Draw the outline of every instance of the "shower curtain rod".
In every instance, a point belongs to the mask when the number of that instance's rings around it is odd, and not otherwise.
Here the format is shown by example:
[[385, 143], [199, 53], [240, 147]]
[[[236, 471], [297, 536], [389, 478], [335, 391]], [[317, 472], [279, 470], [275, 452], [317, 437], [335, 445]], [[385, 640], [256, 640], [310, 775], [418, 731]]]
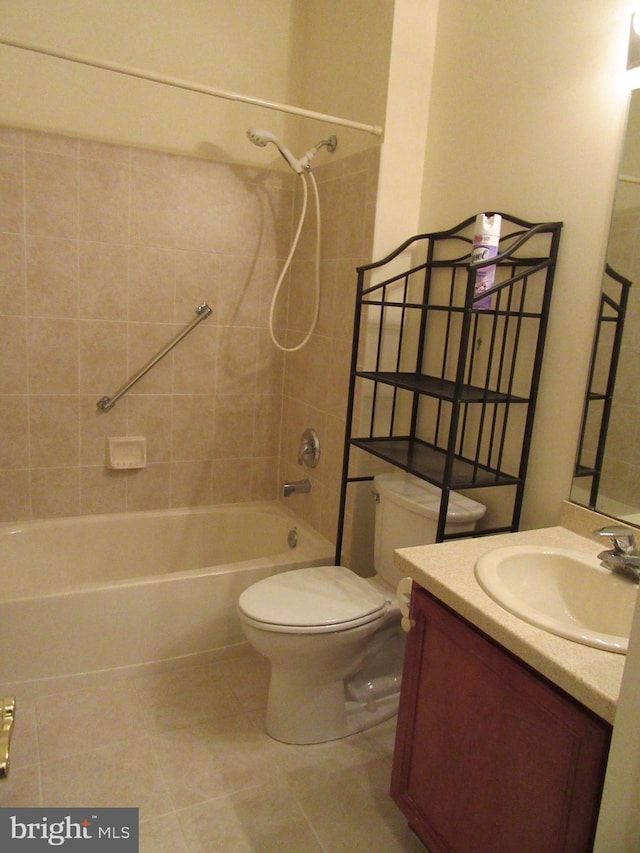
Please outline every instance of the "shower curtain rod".
[[281, 112], [288, 113], [353, 129], [370, 133], [376, 136], [382, 136], [382, 126], [366, 124], [293, 106], [256, 98], [163, 75], [113, 62], [50, 48], [25, 41], [0, 36], [0, 44], [49, 56], [150, 81], [177, 88], [228, 100], [245, 103]]

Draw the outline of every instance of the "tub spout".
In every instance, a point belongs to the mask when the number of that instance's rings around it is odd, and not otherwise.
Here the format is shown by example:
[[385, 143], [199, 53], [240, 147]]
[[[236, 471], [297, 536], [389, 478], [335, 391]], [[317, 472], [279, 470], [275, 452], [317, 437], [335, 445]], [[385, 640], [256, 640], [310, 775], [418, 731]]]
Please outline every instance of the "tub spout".
[[9, 772], [10, 760], [9, 756], [10, 744], [15, 718], [15, 698], [11, 695], [0, 700], [0, 779], [7, 777]]
[[300, 493], [302, 494], [311, 492], [311, 481], [306, 479], [296, 481], [283, 483], [282, 490], [282, 497], [288, 497], [295, 493]]

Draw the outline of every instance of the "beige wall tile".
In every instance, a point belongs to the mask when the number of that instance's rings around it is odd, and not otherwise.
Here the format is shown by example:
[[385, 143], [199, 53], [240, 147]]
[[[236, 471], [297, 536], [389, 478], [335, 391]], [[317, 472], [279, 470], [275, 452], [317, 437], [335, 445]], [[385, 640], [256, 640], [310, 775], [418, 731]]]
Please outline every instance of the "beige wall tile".
[[0, 394], [23, 394], [27, 392], [27, 326], [26, 319], [22, 317], [0, 317], [0, 362], [2, 366], [0, 373]]
[[127, 327], [125, 323], [96, 320], [81, 320], [78, 324], [78, 354], [79, 392], [87, 395], [94, 394], [96, 401], [105, 395], [113, 396], [116, 391], [128, 379], [127, 358]]
[[123, 429], [121, 434], [144, 436], [147, 441], [147, 461], [151, 463], [171, 461], [172, 455], [171, 441], [172, 437], [172, 407], [167, 397], [160, 395], [131, 395], [126, 402], [128, 414], [127, 421], [127, 427]]
[[33, 394], [71, 394], [78, 393], [78, 321], [67, 319], [44, 319], [33, 317], [28, 319], [28, 371], [29, 391]]
[[172, 425], [172, 460], [211, 460], [214, 446], [214, 402], [212, 397], [204, 395], [175, 395], [173, 402]]
[[174, 321], [175, 273], [175, 254], [173, 250], [151, 246], [132, 245], [129, 254], [129, 289], [128, 320], [133, 321], [144, 321], [152, 319], [156, 322], [170, 322]]
[[171, 464], [171, 507], [177, 507], [207, 505], [212, 502], [211, 464], [209, 460], [200, 460], [196, 461], [176, 461]]
[[210, 252], [196, 252], [179, 250], [175, 254], [175, 306], [174, 321], [179, 322], [186, 321], [200, 304], [207, 303], [212, 310], [212, 314], [205, 320], [207, 326], [218, 323], [219, 309], [218, 298], [219, 256]]
[[27, 150], [25, 154], [25, 170], [26, 224], [28, 233], [44, 236], [77, 239], [78, 233], [78, 168], [76, 159], [68, 157]]
[[0, 469], [25, 469], [29, 466], [28, 415], [28, 399], [26, 395], [0, 395], [0, 435], [2, 439], [0, 443]]
[[222, 459], [213, 461], [211, 468], [212, 472], [212, 499], [214, 503], [234, 503], [247, 501], [248, 497], [251, 493], [252, 469], [253, 463], [251, 459]]
[[79, 242], [79, 315], [84, 318], [93, 319], [126, 321], [128, 306], [128, 256], [125, 244], [115, 244], [91, 242]]
[[215, 413], [215, 421], [213, 445], [213, 454], [215, 459], [235, 459], [248, 458], [254, 456], [254, 447], [255, 397], [242, 394], [240, 395], [230, 395], [218, 398]]
[[49, 395], [31, 395], [29, 399], [29, 442], [31, 467], [37, 468], [72, 467], [79, 465], [79, 402], [77, 396]]
[[[215, 394], [216, 388], [216, 366], [218, 329], [211, 325], [208, 318], [188, 335], [175, 350], [174, 361], [174, 394]], [[179, 333], [182, 327], [175, 327], [175, 334]]]
[[132, 511], [152, 509], [165, 509], [170, 507], [170, 463], [165, 463], [149, 465], [145, 469], [126, 472], [121, 472], [127, 475], [127, 510]]
[[96, 404], [102, 395], [93, 394], [79, 397], [80, 465], [104, 465], [105, 455], [105, 439], [110, 436], [119, 436], [127, 434], [127, 400], [122, 400], [112, 409], [107, 412], [101, 411]]
[[0, 470], [0, 516], [3, 521], [27, 520], [32, 518], [30, 470], [26, 469], [22, 470]]
[[279, 478], [279, 461], [277, 456], [254, 459], [252, 468], [251, 487], [251, 500], [257, 501], [268, 500], [274, 500], [280, 496], [281, 488], [281, 484]]
[[176, 211], [180, 203], [172, 158], [161, 155], [152, 156], [150, 152], [134, 152], [131, 179], [130, 236], [133, 244], [160, 247], [175, 248], [177, 230]]
[[31, 492], [32, 510], [34, 518], [43, 518], [71, 516], [80, 514], [80, 495], [79, 468], [48, 468], [44, 469], [31, 469]]
[[258, 336], [255, 329], [226, 327], [220, 329], [217, 339], [216, 372], [216, 388], [218, 396], [241, 394], [250, 394], [255, 393], [257, 386], [257, 378], [256, 373], [258, 346]]
[[0, 126], [0, 145], [20, 148], [24, 147], [24, 142], [25, 132], [19, 129], [6, 126]]
[[24, 235], [5, 233], [0, 233], [0, 313], [10, 315], [24, 315], [26, 311], [25, 245]]
[[255, 275], [257, 262], [256, 257], [230, 256], [221, 256], [219, 267], [219, 282], [217, 322], [221, 325], [237, 327], [244, 326], [258, 326], [260, 317], [261, 283], [259, 277]]
[[26, 242], [26, 273], [27, 313], [32, 316], [74, 318], [78, 316], [78, 241], [48, 237], [28, 236]]
[[127, 506], [127, 472], [106, 469], [103, 464], [98, 466], [80, 468], [80, 477], [81, 501], [80, 510], [81, 514], [96, 514], [126, 512]]
[[125, 242], [128, 236], [129, 216], [129, 169], [128, 165], [100, 160], [79, 159], [79, 239], [109, 242]]
[[[177, 203], [173, 213], [175, 232], [175, 244], [178, 249], [206, 252], [222, 252], [228, 250], [224, 237], [231, 206], [225, 192], [226, 183], [225, 174], [227, 167], [220, 164], [181, 157], [177, 162]], [[242, 186], [240, 184], [234, 191], [233, 199]]]
[[[322, 294], [320, 324], [308, 347], [300, 354], [285, 355], [272, 344], [268, 329], [271, 298], [289, 248], [300, 209], [300, 181], [293, 175], [0, 127], [0, 474], [9, 484], [0, 497], [0, 520], [275, 498], [285, 477], [302, 475], [295, 459], [301, 430], [310, 425], [320, 429], [324, 460], [310, 475], [315, 485], [311, 501], [300, 501], [304, 516], [327, 532], [335, 512], [342, 452], [340, 428], [344, 411], [355, 282], [355, 261], [366, 248], [377, 159], [375, 152], [317, 169], [323, 211]], [[311, 302], [314, 218], [311, 198], [309, 217], [295, 260], [292, 289], [287, 274], [274, 315], [280, 340], [306, 332]], [[103, 395], [111, 396], [193, 319], [196, 307], [206, 300], [214, 312], [106, 414], [95, 406]], [[114, 472], [103, 467], [106, 437], [140, 434], [147, 437], [148, 467], [142, 471]]]
[[68, 137], [57, 134], [34, 130], [24, 132], [24, 146], [26, 150], [42, 152], [73, 158], [77, 157], [79, 146], [79, 140], [72, 137]]
[[0, 149], [0, 230], [15, 233], [24, 233], [24, 177], [23, 154], [21, 150], [10, 148]]

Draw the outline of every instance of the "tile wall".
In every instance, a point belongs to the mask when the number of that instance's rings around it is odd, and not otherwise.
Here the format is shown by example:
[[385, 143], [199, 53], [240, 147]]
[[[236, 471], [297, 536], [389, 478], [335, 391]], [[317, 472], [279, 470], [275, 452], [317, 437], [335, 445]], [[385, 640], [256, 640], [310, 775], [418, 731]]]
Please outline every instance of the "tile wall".
[[[370, 259], [377, 171], [377, 149], [315, 167], [322, 203], [321, 311], [317, 331], [303, 351], [285, 356], [272, 345], [267, 328], [270, 298], [289, 246], [300, 205], [299, 179], [289, 174], [0, 127], [0, 521], [276, 498], [282, 480], [311, 476], [312, 495], [293, 497], [291, 505], [330, 539], [335, 537], [356, 265]], [[299, 341], [308, 321], [313, 275], [314, 206], [311, 195], [309, 218], [292, 269], [291, 299], [287, 281], [275, 316], [278, 335], [291, 346]], [[204, 300], [214, 311], [107, 414], [96, 409], [97, 399], [112, 394], [188, 323]], [[144, 470], [112, 471], [104, 463], [106, 436], [146, 435], [148, 463]], [[298, 437], [307, 425], [317, 429], [323, 450], [320, 465], [311, 472], [296, 465]]]

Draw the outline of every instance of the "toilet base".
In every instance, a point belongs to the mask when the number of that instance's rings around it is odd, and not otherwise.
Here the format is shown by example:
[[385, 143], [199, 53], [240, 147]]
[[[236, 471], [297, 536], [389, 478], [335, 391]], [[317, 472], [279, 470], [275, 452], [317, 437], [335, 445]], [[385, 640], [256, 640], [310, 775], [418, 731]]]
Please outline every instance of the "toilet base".
[[399, 693], [386, 696], [374, 703], [366, 702], [345, 701], [343, 685], [338, 684], [341, 695], [337, 701], [326, 694], [319, 702], [315, 702], [312, 710], [308, 707], [292, 720], [288, 711], [283, 718], [272, 706], [267, 712], [265, 728], [268, 735], [279, 742], [296, 745], [308, 745], [340, 739], [368, 729], [381, 723], [397, 714], [399, 702]]
[[265, 725], [266, 733], [279, 742], [299, 745], [319, 743], [339, 739], [370, 728], [394, 716], [398, 709], [405, 636], [398, 623], [381, 630], [375, 637], [368, 652], [355, 673], [344, 679], [319, 681], [317, 671], [312, 671], [308, 681], [301, 679], [299, 670], [294, 679], [285, 668], [272, 667]]

